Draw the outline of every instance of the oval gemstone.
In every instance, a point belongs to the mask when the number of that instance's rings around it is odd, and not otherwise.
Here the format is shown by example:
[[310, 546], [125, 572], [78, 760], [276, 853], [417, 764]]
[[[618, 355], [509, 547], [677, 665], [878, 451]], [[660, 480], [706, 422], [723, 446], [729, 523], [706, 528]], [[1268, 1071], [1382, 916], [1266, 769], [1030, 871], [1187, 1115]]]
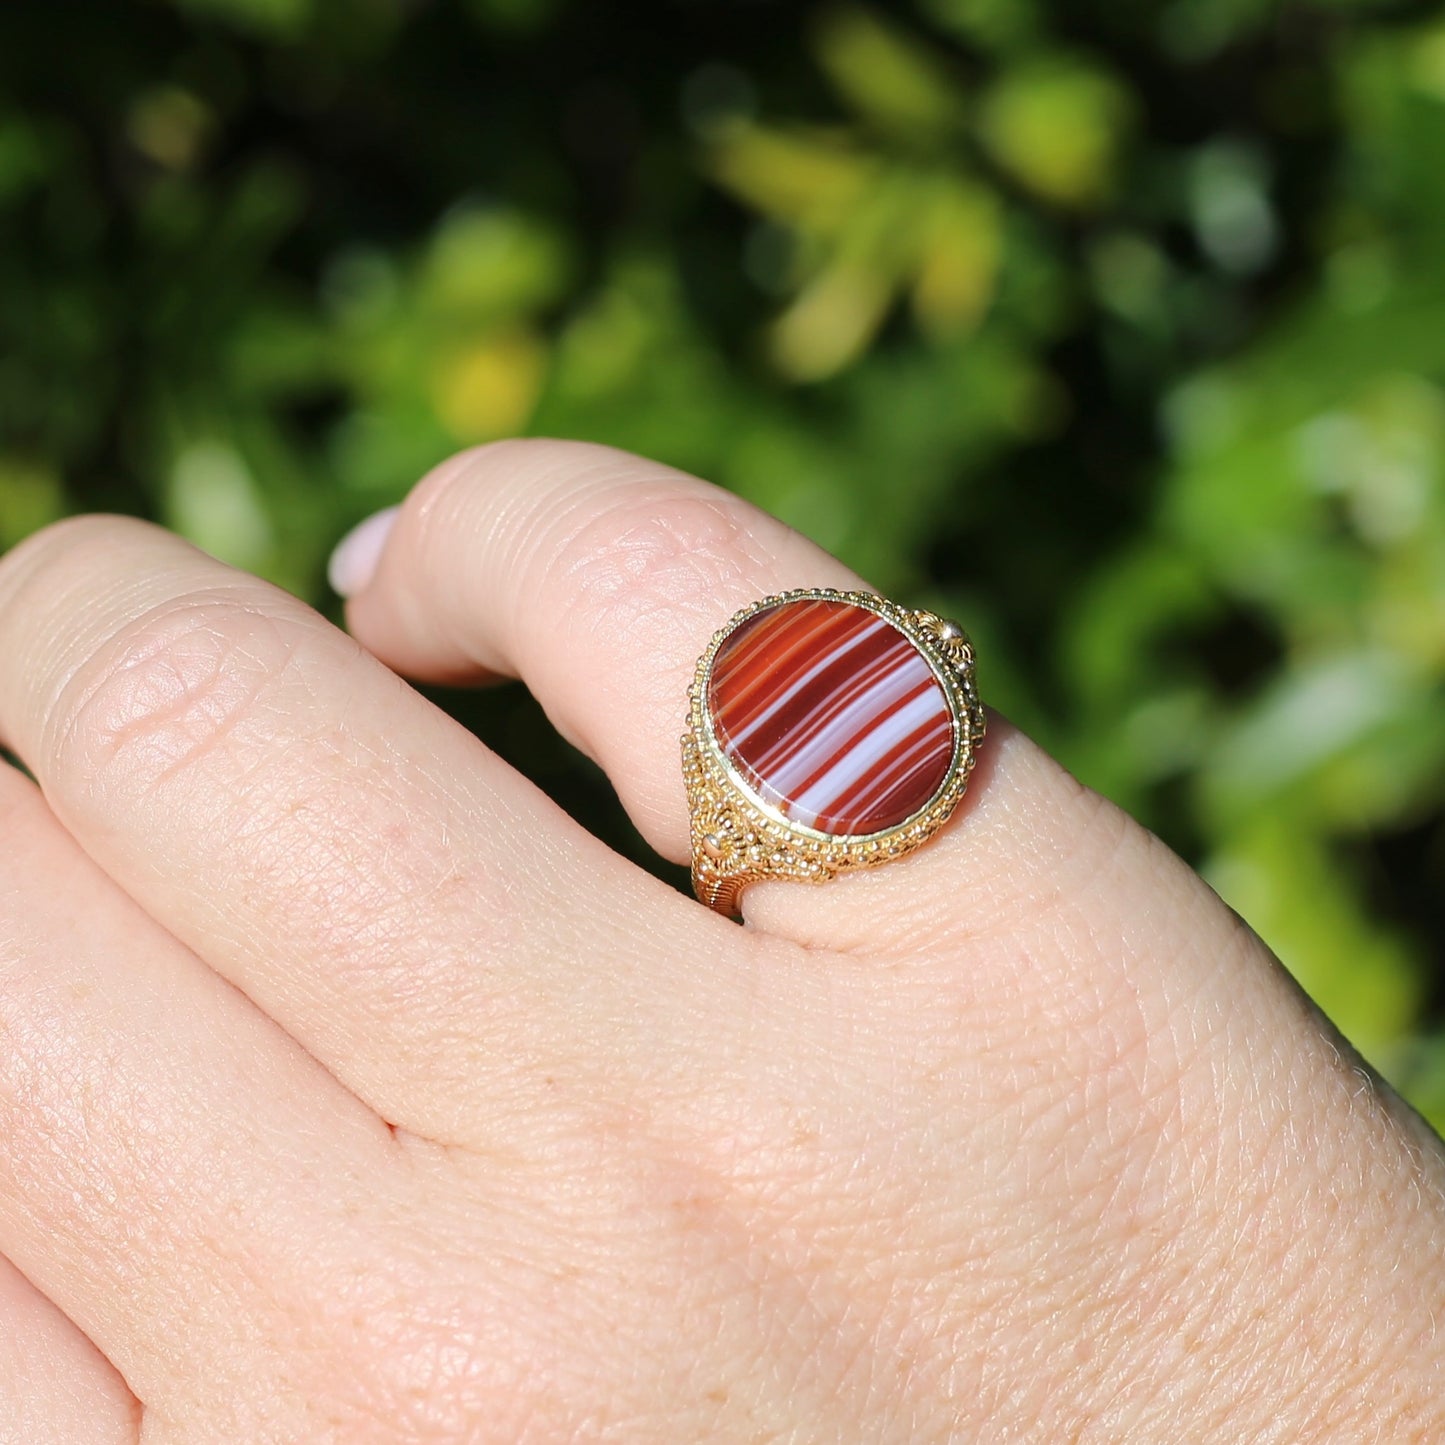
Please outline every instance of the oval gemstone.
[[837, 600], [801, 599], [769, 607], [744, 621], [720, 645], [710, 670], [707, 701], [714, 735], [722, 752], [753, 792], [789, 819], [833, 836], [878, 833], [904, 822], [929, 803], [946, 779], [954, 748], [952, 713], [942, 685], [915, 644], [889, 621], [865, 607]]

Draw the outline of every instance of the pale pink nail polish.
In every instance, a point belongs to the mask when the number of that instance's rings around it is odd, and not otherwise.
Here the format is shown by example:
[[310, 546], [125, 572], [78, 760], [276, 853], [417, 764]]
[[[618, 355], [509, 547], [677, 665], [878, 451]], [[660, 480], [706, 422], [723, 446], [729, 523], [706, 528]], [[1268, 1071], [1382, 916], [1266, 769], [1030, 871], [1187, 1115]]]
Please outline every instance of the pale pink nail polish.
[[393, 506], [377, 512], [360, 523], [339, 542], [331, 555], [328, 565], [328, 580], [333, 590], [344, 599], [354, 597], [370, 583], [400, 508]]

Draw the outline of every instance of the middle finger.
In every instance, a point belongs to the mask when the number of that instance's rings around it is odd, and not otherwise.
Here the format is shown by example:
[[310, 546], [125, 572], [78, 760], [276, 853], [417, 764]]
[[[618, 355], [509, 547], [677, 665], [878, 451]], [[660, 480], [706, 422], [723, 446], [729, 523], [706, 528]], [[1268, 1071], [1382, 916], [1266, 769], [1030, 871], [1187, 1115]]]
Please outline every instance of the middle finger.
[[427, 1137], [470, 1143], [487, 1071], [506, 1067], [538, 1087], [561, 1067], [606, 1069], [629, 1057], [674, 1078], [680, 1071], [670, 1049], [695, 1050], [696, 1020], [734, 1018], [742, 971], [700, 966], [726, 947], [737, 960], [748, 947], [739, 934], [609, 851], [467, 733], [295, 598], [225, 567], [159, 529], [120, 518], [84, 518], [43, 532], [0, 561], [0, 735], [27, 764], [77, 841], [156, 918], [244, 991], [385, 1119]]
[[[142, 913], [76, 848], [27, 779], [0, 763], [0, 1252], [91, 1340], [145, 1405], [167, 1414], [207, 1411], [220, 1399], [253, 1399], [260, 1374], [281, 1365], [276, 1348], [306, 1315], [305, 1302], [375, 1258], [388, 1219], [416, 1196], [412, 1170], [385, 1126], [269, 1020]], [[79, 1336], [67, 1347], [77, 1392], [98, 1388]], [[198, 1361], [212, 1401], [196, 1397]], [[92, 1440], [108, 1439], [103, 1419], [95, 1420]]]

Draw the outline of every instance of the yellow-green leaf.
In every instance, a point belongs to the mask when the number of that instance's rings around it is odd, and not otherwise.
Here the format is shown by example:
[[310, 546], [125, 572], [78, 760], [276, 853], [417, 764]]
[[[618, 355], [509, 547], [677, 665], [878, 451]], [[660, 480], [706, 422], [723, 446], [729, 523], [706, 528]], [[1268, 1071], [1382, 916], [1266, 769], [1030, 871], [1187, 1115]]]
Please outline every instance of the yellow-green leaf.
[[999, 162], [1027, 187], [1050, 201], [1073, 207], [1089, 207], [1106, 197], [1112, 188], [1118, 156], [1130, 119], [1131, 106], [1128, 94], [1111, 76], [1093, 65], [1077, 60], [1058, 57], [1027, 62], [1001, 76], [985, 97], [980, 123], [981, 139]]

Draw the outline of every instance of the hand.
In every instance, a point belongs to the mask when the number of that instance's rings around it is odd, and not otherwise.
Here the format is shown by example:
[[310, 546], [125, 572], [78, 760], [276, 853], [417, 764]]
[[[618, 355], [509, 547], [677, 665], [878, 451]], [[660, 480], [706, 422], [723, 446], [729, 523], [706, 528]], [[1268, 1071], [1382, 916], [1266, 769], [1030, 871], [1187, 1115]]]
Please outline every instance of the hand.
[[454, 681], [520, 675], [564, 734], [601, 764], [648, 842], [674, 861], [689, 856], [678, 746], [692, 666], [712, 631], [748, 600], [795, 585], [858, 585], [836, 561], [735, 498], [650, 463], [589, 446], [522, 442], [462, 455], [416, 489], [348, 613], [359, 646], [293, 599], [137, 522], [92, 517], [49, 528], [0, 562], [0, 735], [40, 782], [0, 768], [0, 1254], [0, 1440], [21, 1442], [446, 1442], [1426, 1440], [1444, 1438], [1445, 1172], [1436, 1140], [1351, 1057], [1246, 928], [1166, 849], [995, 718], [969, 795], [939, 839], [901, 863], [815, 889], [770, 882], [746, 893], [747, 928], [730, 924], [619, 859], [391, 673]]

